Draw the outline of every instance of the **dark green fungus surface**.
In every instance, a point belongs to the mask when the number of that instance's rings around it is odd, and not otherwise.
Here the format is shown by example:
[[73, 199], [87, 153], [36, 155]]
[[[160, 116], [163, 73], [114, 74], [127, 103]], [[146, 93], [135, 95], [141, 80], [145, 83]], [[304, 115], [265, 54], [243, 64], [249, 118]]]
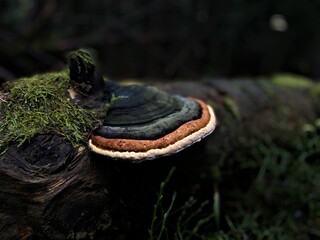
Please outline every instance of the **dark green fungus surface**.
[[192, 120], [200, 118], [201, 114], [201, 108], [199, 104], [190, 99], [178, 96], [171, 96], [164, 92], [154, 87], [138, 86], [121, 86], [114, 84], [116, 83], [109, 82], [110, 88], [115, 96], [125, 96], [124, 98], [112, 105], [108, 111], [108, 116], [104, 119], [103, 124], [100, 128], [95, 131], [95, 135], [109, 138], [142, 139], [154, 140], [160, 138], [176, 129], [185, 123]]

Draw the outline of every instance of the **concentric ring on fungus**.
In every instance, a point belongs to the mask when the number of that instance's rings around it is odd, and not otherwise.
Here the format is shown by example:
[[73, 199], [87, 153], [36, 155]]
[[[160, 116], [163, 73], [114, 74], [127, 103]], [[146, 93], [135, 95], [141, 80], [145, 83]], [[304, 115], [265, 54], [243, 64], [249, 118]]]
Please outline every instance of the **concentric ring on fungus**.
[[201, 100], [193, 98], [190, 98], [197, 102], [201, 107], [201, 118], [186, 122], [176, 129], [160, 138], [153, 140], [120, 139], [108, 138], [92, 134], [89, 144], [90, 148], [96, 153], [108, 156], [112, 158], [132, 160], [137, 162], [173, 154], [182, 150], [210, 134], [215, 129], [216, 123], [216, 119], [212, 108]]

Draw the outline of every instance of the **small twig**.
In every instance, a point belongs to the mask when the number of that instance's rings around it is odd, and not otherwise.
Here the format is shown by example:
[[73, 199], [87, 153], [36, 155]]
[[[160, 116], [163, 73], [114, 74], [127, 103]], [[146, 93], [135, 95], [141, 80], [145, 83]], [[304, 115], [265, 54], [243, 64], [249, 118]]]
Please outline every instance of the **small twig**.
[[0, 101], [7, 103], [9, 102], [4, 99], [0, 97]]

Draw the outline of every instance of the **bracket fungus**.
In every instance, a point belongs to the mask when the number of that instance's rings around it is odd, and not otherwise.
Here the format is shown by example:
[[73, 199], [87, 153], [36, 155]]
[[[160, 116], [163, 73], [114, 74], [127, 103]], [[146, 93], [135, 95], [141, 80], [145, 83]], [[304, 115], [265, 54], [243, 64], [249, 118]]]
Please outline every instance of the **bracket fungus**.
[[187, 98], [176, 95], [172, 96], [154, 87], [137, 85], [125, 86], [121, 86], [108, 80], [106, 88], [117, 97], [124, 96], [122, 99], [111, 106], [101, 126], [93, 131], [89, 141], [89, 145], [93, 152], [108, 156], [111, 158], [127, 160], [134, 162], [139, 162], [169, 155], [176, 153], [197, 142], [211, 133], [214, 129], [216, 125], [216, 119], [212, 108], [201, 100], [193, 98]]
[[216, 123], [216, 119], [212, 108], [199, 99], [170, 95], [154, 87], [137, 85], [126, 86], [122, 86], [112, 81], [103, 81], [96, 72], [96, 67], [88, 52], [84, 50], [79, 50], [69, 54], [69, 63], [70, 77], [73, 87], [84, 95], [97, 95], [102, 94], [104, 100], [109, 99], [113, 96], [121, 101], [113, 102], [109, 108], [100, 126], [92, 131], [89, 141], [89, 146], [93, 152], [103, 155], [109, 156], [110, 158], [128, 160], [134, 162], [139, 162], [173, 154], [182, 150], [208, 135], [214, 130]]

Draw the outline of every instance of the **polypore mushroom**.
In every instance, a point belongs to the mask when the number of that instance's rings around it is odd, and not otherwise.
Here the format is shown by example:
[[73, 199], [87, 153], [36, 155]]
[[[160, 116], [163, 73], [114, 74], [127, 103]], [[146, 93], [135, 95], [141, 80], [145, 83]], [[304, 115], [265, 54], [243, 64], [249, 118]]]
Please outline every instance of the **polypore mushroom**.
[[109, 81], [107, 88], [116, 96], [126, 96], [111, 106], [101, 126], [94, 130], [89, 141], [89, 145], [93, 152], [118, 159], [130, 160], [134, 162], [138, 162], [164, 156], [170, 155], [176, 153], [197, 142], [208, 135], [214, 130], [216, 123], [216, 119], [212, 108], [201, 100], [193, 98], [186, 98], [179, 96], [172, 96], [153, 87], [137, 86], [138, 85], [126, 86], [121, 86]]

